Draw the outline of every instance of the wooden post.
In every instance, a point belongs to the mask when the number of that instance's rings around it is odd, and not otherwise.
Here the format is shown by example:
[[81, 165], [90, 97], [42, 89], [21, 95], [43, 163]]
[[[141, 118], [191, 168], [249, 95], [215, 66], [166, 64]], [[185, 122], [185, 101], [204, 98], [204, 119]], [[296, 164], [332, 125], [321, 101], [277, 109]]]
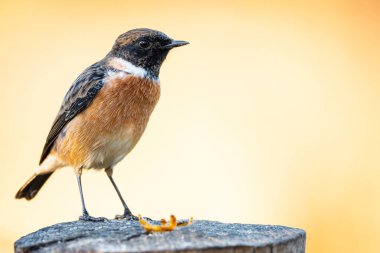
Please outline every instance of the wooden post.
[[212, 221], [197, 220], [190, 226], [176, 228], [175, 231], [147, 234], [137, 221], [125, 221], [111, 220], [103, 222], [89, 222], [77, 221], [58, 224], [38, 230], [17, 240], [14, 245], [16, 253], [27, 252], [94, 252], [186, 252], [190, 253], [203, 252], [210, 253], [214, 252], [265, 253], [305, 253], [306, 232], [300, 229], [281, 226], [238, 224], [229, 224]]

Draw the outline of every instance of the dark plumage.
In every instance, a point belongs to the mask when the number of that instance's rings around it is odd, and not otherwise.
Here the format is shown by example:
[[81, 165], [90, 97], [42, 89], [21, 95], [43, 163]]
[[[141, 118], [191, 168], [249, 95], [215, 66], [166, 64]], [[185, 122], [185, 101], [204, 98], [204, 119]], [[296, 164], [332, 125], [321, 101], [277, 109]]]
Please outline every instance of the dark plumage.
[[55, 141], [62, 130], [67, 123], [72, 120], [75, 116], [86, 108], [90, 104], [93, 99], [103, 86], [104, 84], [103, 80], [107, 69], [101, 62], [97, 62], [86, 69], [74, 82], [67, 93], [63, 101], [60, 109], [46, 140], [40, 160], [40, 165], [48, 155], [50, 151], [53, 146]]

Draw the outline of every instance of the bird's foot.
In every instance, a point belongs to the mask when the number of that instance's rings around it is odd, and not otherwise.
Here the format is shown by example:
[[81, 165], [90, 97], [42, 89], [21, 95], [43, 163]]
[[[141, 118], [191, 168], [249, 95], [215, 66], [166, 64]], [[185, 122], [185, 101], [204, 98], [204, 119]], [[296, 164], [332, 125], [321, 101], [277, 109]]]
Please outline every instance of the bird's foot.
[[79, 220], [83, 221], [98, 222], [102, 222], [107, 221], [107, 218], [103, 217], [94, 217], [87, 214], [85, 214], [81, 216], [80, 215]]
[[[116, 215], [115, 218], [117, 220], [121, 220], [138, 221], [139, 219], [139, 218], [131, 213], [130, 210], [125, 210], [123, 215]], [[152, 219], [145, 217], [143, 218], [150, 221], [152, 221]]]
[[138, 217], [132, 214], [124, 214], [122, 215], [116, 215], [115, 218], [117, 220], [124, 220], [137, 221], [138, 219]]

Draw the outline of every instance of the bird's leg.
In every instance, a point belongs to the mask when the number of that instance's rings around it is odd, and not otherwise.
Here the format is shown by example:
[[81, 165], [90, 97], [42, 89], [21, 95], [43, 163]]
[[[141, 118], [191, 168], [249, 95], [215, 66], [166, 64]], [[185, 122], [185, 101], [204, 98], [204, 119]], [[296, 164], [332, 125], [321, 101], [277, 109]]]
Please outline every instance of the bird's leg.
[[125, 202], [115, 182], [114, 181], [112, 176], [113, 172], [113, 168], [111, 166], [109, 169], [108, 167], [105, 171], [112, 184], [113, 185], [124, 208], [124, 214], [122, 215], [117, 215], [116, 214], [115, 219], [121, 219], [134, 220], [138, 220], [138, 217], [132, 214], [132, 213]]
[[85, 206], [84, 198], [83, 193], [81, 181], [81, 177], [82, 169], [81, 169], [76, 173], [78, 185], [80, 193], [82, 206], [82, 216], [79, 217], [79, 220], [88, 221], [105, 221], [106, 219], [107, 218], [99, 217], [94, 217], [90, 216]]

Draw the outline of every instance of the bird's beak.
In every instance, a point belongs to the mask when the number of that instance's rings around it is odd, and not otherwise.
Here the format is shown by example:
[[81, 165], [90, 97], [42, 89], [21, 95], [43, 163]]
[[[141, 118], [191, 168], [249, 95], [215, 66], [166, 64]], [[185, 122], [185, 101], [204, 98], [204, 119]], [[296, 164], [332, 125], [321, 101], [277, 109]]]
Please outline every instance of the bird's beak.
[[178, 47], [183, 46], [188, 44], [190, 43], [186, 41], [174, 40], [169, 44], [164, 46], [161, 48], [167, 49], [171, 49], [175, 47]]

